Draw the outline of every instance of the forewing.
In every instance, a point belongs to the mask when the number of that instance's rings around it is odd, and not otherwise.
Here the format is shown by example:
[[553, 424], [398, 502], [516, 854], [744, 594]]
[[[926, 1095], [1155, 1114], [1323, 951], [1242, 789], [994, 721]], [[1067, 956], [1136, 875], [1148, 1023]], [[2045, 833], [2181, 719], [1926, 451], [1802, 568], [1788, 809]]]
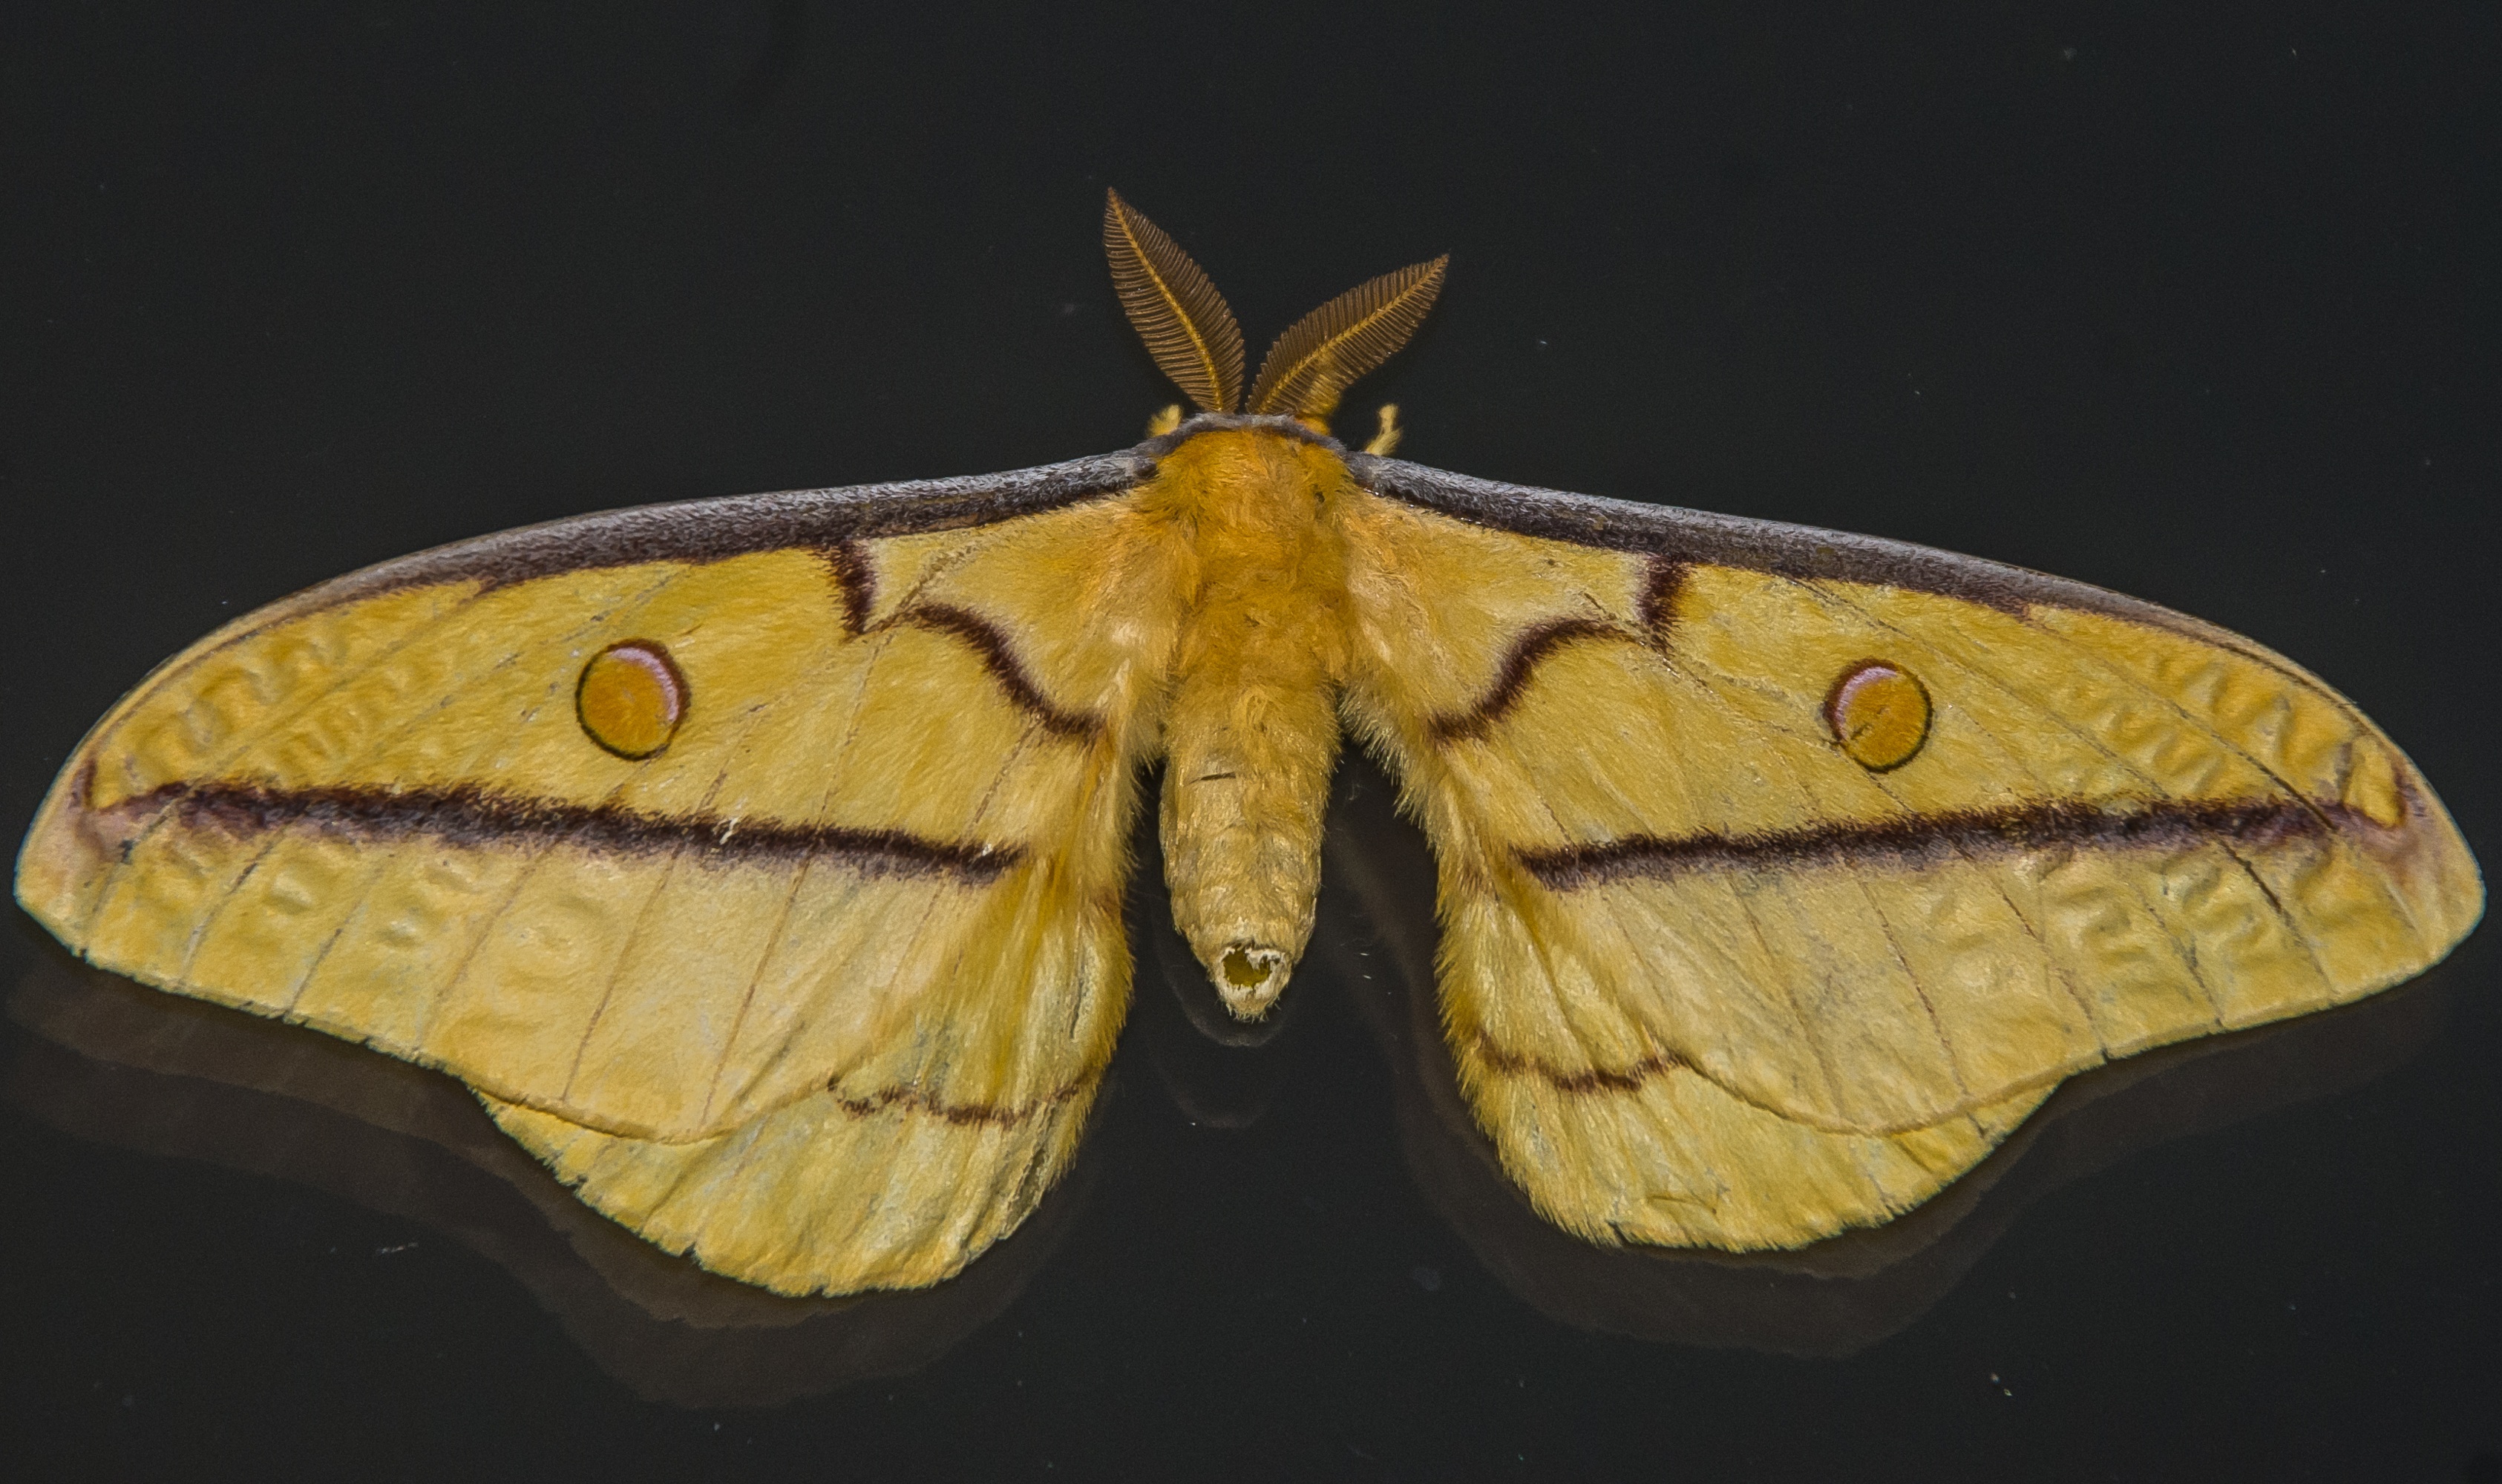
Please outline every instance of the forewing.
[[[814, 1094], [837, 1106], [978, 1124], [1082, 1107], [1119, 1026], [1129, 975], [1118, 912], [1135, 758], [1152, 729], [1171, 596], [1133, 537], [1126, 457], [978, 480], [724, 501], [588, 518], [455, 547], [341, 580], [246, 618], [168, 662], [101, 722], [61, 775], [20, 856], [19, 899], [67, 942], [99, 964], [173, 990], [312, 1025], [450, 1070], [503, 1102], [620, 1138], [673, 1143], [713, 1138]], [[632, 761], [595, 744], [575, 712], [587, 658], [624, 639], [660, 646], [685, 677], [684, 723], [659, 755]]]
[[[2244, 638], [2098, 590], [1896, 543], [1488, 485], [1385, 459], [1360, 459], [1348, 531], [1360, 662], [1350, 703], [1358, 723], [1397, 765], [1441, 861], [1445, 1016], [1471, 1093], [1513, 1171], [1559, 1221], [1595, 1234], [1733, 1246], [1790, 1245], [1910, 1205], [1976, 1160], [2063, 1075], [2147, 1047], [2344, 1002], [2419, 972], [2466, 932], [2483, 907], [2475, 864], [2429, 787], [2379, 729], [2316, 679]], [[1916, 677], [1929, 706], [1910, 759], [1882, 768], [1854, 758], [1828, 719], [1842, 681], [1874, 661]]]

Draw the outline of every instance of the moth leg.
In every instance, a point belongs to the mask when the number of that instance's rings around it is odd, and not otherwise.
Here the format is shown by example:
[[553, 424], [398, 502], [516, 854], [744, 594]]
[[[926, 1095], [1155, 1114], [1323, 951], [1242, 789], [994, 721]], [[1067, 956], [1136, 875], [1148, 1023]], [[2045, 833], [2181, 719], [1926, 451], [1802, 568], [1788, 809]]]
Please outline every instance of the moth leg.
[[1364, 453], [1375, 456], [1386, 456], [1394, 453], [1404, 433], [1398, 421], [1398, 404], [1385, 404], [1378, 409], [1378, 427], [1374, 436], [1365, 445]]

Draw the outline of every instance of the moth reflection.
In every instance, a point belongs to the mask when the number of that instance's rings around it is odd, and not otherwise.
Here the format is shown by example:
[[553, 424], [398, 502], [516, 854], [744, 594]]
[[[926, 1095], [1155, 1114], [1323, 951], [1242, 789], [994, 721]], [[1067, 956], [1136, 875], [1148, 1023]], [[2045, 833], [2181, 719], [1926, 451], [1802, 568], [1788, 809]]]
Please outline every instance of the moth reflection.
[[[1261, 1120], [1295, 1059], [1290, 1046], [1321, 995], [1346, 995], [1388, 1063], [1402, 1154], [1428, 1201], [1513, 1295], [1559, 1322], [1655, 1341], [1844, 1356], [1907, 1328], [1954, 1288], [2034, 1199], [2150, 1146], [2363, 1083], [2406, 1062], [2437, 1029], [2448, 995], [2444, 974], [2335, 1012], [2165, 1049], [2073, 1078], [1988, 1159], [1928, 1204], [1890, 1223], [1791, 1251], [1749, 1255], [1588, 1245], [1545, 1224], [1507, 1180], [1459, 1093], [1432, 996], [1433, 866], [1420, 836], [1394, 814], [1390, 783], [1361, 759], [1348, 760], [1334, 787], [1319, 928], [1298, 981], [1268, 1019], [1247, 1025], [1227, 1013], [1155, 900], [1133, 915], [1141, 971], [1130, 1065], [1147, 1064], [1192, 1123], [1240, 1130]], [[320, 1034], [151, 991], [47, 951], [10, 997], [18, 1035], [4, 1073], [7, 1097], [56, 1130], [97, 1142], [280, 1177], [444, 1232], [513, 1273], [596, 1365], [645, 1398], [682, 1406], [765, 1406], [924, 1366], [1006, 1310], [1077, 1223], [1099, 1163], [1090, 1155], [1022, 1229], [954, 1279], [921, 1291], [796, 1300], [700, 1271], [592, 1212], [499, 1130], [456, 1081]]]
[[48, 945], [8, 1000], [17, 1029], [0, 1082], [8, 1099], [51, 1127], [80, 1139], [281, 1178], [421, 1224], [510, 1271], [597, 1366], [647, 1400], [687, 1407], [764, 1407], [923, 1367], [1001, 1314], [1059, 1247], [1088, 1200], [1098, 1162], [1086, 1156], [1017, 1231], [955, 1279], [924, 1290], [796, 1299], [703, 1271], [593, 1212], [494, 1125], [472, 1093], [454, 1079], [316, 1032], [148, 989], [75, 961]]
[[[1459, 1090], [1434, 998], [1434, 864], [1421, 836], [1393, 810], [1394, 786], [1361, 759], [1348, 759], [1336, 782], [1324, 859], [1324, 892], [1312, 950], [1279, 1009], [1326, 994], [1350, 995], [1390, 1068], [1402, 1154], [1431, 1206], [1459, 1231], [1483, 1266], [1522, 1300], [1565, 1324], [1660, 1341], [1806, 1355], [1847, 1356], [1910, 1326], [1957, 1285], [2036, 1198], [2154, 1145], [2360, 1085], [2410, 1060], [2439, 1029], [2448, 994], [2443, 973], [2335, 1012], [2162, 1049], [2071, 1078], [1995, 1151], [1938, 1197], [1893, 1221], [1788, 1251], [1743, 1254], [1652, 1247], [1603, 1248], [1572, 1237], [1539, 1218], [1508, 1179]], [[1155, 1065], [1184, 1110], [1201, 1123], [1239, 1126], [1257, 1118], [1288, 1057], [1238, 1043], [1191, 1057], [1163, 1048]], [[1221, 1031], [1226, 1019], [1185, 955], [1177, 950], [1162, 986], [1142, 973], [1139, 1022], [1152, 1024], [1158, 996], [1210, 1001], [1189, 1020]]]

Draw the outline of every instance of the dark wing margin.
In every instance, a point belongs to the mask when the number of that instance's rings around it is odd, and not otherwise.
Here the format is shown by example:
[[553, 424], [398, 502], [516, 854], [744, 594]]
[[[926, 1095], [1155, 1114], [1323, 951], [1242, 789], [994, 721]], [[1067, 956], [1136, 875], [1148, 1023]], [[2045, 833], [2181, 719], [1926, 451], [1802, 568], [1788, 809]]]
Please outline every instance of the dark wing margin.
[[1564, 492], [1479, 479], [1386, 457], [1352, 453], [1346, 462], [1357, 485], [1376, 495], [1484, 526], [1540, 538], [1687, 562], [1754, 570], [1796, 579], [1853, 582], [1933, 592], [2018, 614], [2036, 605], [2098, 613], [2182, 632], [2243, 652], [2247, 646], [2227, 631], [2169, 609], [2086, 584], [1914, 544], [1803, 525]]
[[473, 579], [493, 589], [563, 572], [660, 561], [708, 562], [765, 551], [837, 548], [846, 541], [979, 526], [1119, 494], [1153, 477], [1155, 458], [1126, 451], [1003, 473], [833, 489], [805, 489], [635, 507], [568, 518], [449, 545], [377, 565], [309, 590], [271, 618], [285, 617], [395, 590]]

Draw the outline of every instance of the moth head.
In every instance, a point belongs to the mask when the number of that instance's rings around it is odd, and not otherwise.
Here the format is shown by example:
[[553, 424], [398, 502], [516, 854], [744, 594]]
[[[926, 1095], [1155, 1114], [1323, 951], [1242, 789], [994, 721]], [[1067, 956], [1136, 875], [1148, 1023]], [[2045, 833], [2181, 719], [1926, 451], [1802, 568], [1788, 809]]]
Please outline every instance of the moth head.
[[[1111, 191], [1107, 193], [1104, 237], [1117, 295], [1160, 368], [1205, 413], [1232, 413], [1241, 401], [1243, 344], [1239, 326], [1202, 270], [1165, 233]], [[1348, 385], [1386, 360], [1412, 336], [1437, 297], [1446, 275], [1447, 254], [1374, 278], [1303, 317], [1272, 344], [1252, 385], [1246, 409], [1252, 416], [1291, 416], [1322, 431]]]

